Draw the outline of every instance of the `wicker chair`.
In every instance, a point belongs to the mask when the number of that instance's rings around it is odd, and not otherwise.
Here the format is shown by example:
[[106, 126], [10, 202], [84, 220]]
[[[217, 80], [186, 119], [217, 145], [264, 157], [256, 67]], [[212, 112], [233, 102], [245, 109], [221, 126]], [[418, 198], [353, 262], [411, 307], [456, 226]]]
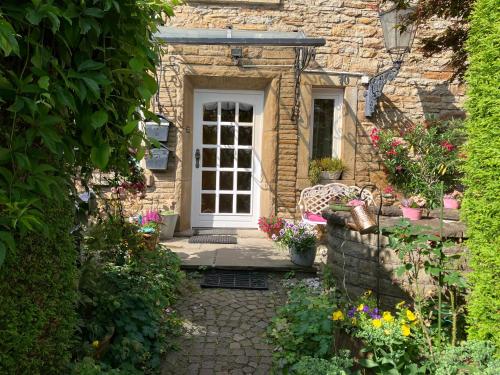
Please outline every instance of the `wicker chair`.
[[[334, 199], [354, 195], [358, 195], [362, 188], [355, 186], [349, 186], [339, 183], [332, 183], [325, 185], [318, 185], [306, 188], [301, 193], [299, 203], [299, 207], [303, 221], [309, 224], [316, 225], [326, 225], [326, 221], [322, 216], [322, 211], [328, 207]], [[364, 190], [363, 192], [362, 199], [366, 201], [368, 205], [374, 205], [374, 200], [371, 192]]]

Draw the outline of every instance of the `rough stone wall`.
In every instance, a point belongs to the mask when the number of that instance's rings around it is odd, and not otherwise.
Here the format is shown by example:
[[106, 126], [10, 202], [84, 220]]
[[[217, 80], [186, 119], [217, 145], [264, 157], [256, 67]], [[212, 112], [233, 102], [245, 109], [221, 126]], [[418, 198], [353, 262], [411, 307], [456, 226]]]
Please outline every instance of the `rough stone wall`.
[[[328, 250], [325, 262], [332, 267], [332, 273], [337, 281], [338, 285], [351, 299], [355, 299], [366, 291], [371, 289], [375, 294], [379, 289], [381, 306], [391, 307], [403, 299], [409, 300], [409, 286], [406, 277], [396, 277], [394, 270], [402, 264], [396, 252], [388, 247], [388, 237], [380, 235], [380, 254], [377, 258], [377, 234], [362, 235], [358, 232], [339, 226], [328, 224], [327, 229], [326, 242]], [[435, 287], [427, 275], [423, 274], [419, 277], [419, 288], [429, 295], [433, 294]], [[447, 252], [461, 254], [465, 252], [465, 248], [457, 243], [457, 245], [446, 250]], [[453, 239], [457, 241], [462, 241], [458, 238]]]
[[[391, 65], [391, 61], [385, 50], [376, 8], [378, 0], [283, 0], [278, 4], [254, 4], [251, 0], [241, 1], [235, 0], [215, 3], [206, 0], [177, 7], [173, 18], [168, 21], [169, 26], [192, 28], [224, 28], [231, 24], [234, 29], [278, 31], [303, 31], [309, 36], [326, 38], [326, 45], [317, 49], [316, 61], [311, 64], [311, 69], [357, 72], [373, 75]], [[386, 86], [376, 114], [371, 120], [364, 118], [364, 86], [359, 86], [358, 121], [356, 135], [355, 183], [359, 185], [369, 182], [378, 182], [382, 175], [379, 157], [370, 144], [369, 133], [373, 127], [392, 126], [401, 122], [422, 120], [424, 115], [449, 116], [462, 116], [463, 88], [457, 83], [446, 83], [451, 73], [446, 67], [446, 56], [424, 58], [419, 51], [419, 38], [445, 27], [441, 21], [434, 21], [424, 28], [419, 29], [412, 53], [407, 58], [397, 78]], [[167, 172], [154, 174], [154, 186], [149, 195], [155, 203], [179, 199], [179, 182], [182, 175], [181, 148], [177, 141], [182, 133], [182, 102], [183, 76], [192, 66], [209, 65], [218, 68], [232, 65], [229, 47], [199, 46], [167, 46], [163, 60], [160, 99], [163, 112], [175, 122], [175, 129], [171, 129], [169, 144], [173, 151]], [[284, 216], [295, 215], [297, 194], [296, 183], [297, 163], [308, 162], [297, 159], [298, 134], [296, 125], [291, 119], [291, 109], [293, 102], [293, 70], [288, 67], [269, 67], [282, 73], [279, 118], [278, 210]], [[293, 49], [270, 47], [245, 47], [243, 64], [272, 65], [289, 65], [293, 63]]]

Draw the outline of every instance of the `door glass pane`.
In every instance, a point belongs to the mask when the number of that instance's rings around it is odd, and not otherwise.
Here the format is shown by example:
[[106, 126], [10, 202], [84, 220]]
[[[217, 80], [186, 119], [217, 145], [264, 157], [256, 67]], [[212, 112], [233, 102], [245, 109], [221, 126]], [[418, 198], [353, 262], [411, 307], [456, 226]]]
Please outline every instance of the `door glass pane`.
[[233, 126], [221, 126], [221, 145], [234, 145], [235, 133], [235, 127]]
[[235, 109], [236, 107], [234, 102], [221, 102], [221, 121], [235, 122]]
[[203, 171], [202, 174], [202, 189], [205, 190], [215, 190], [216, 188], [216, 172], [214, 171]]
[[241, 126], [239, 127], [238, 144], [241, 145], [252, 145], [252, 132], [253, 128], [249, 126]]
[[237, 190], [251, 190], [251, 185], [252, 173], [250, 172], [238, 172], [237, 181]]
[[219, 197], [219, 212], [222, 213], [232, 213], [233, 195], [231, 194], [220, 194]]
[[238, 168], [251, 168], [252, 162], [252, 150], [246, 149], [239, 149], [238, 152]]
[[210, 103], [205, 103], [203, 106], [203, 120], [206, 121], [217, 121], [217, 102], [212, 102]]
[[220, 166], [223, 167], [234, 167], [234, 149], [221, 149], [221, 153]]
[[253, 106], [249, 104], [239, 103], [239, 122], [253, 122]]
[[203, 125], [203, 144], [217, 144], [217, 126], [214, 125], [212, 126]]
[[236, 201], [237, 209], [237, 213], [249, 213], [251, 212], [250, 207], [251, 196], [249, 195], [237, 195], [237, 203]]
[[219, 187], [220, 190], [232, 190], [233, 188], [233, 172], [220, 172], [220, 176]]
[[315, 159], [326, 157], [332, 157], [332, 153], [334, 112], [334, 99], [315, 99], [314, 102], [313, 127], [313, 137], [312, 158]]
[[202, 194], [201, 197], [201, 213], [215, 213], [215, 194]]
[[203, 148], [202, 159], [202, 166], [205, 167], [215, 167], [216, 165], [216, 151], [218, 151], [214, 148]]

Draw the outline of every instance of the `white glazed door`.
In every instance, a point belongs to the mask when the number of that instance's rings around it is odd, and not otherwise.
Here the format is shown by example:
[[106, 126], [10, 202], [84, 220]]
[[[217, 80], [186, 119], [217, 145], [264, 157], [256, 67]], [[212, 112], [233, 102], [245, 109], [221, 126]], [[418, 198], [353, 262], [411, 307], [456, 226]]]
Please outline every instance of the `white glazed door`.
[[263, 92], [247, 91], [195, 90], [194, 107], [192, 199], [192, 213], [191, 217], [192, 227], [256, 228], [258, 222], [261, 172], [260, 158], [263, 99]]

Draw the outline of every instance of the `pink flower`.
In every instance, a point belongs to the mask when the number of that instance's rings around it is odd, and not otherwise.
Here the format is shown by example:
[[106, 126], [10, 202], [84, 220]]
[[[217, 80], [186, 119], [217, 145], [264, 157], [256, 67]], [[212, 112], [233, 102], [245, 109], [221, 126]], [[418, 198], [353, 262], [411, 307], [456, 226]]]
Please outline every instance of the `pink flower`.
[[394, 188], [390, 185], [389, 185], [383, 189], [383, 193], [386, 194], [393, 194], [395, 192]]
[[375, 128], [373, 128], [370, 134], [370, 138], [373, 146], [377, 146], [380, 139], [379, 133], [379, 129]]
[[358, 199], [353, 199], [347, 203], [347, 206], [355, 207], [358, 206], [362, 206], [366, 203], [362, 200]]
[[404, 168], [400, 165], [397, 165], [395, 168], [397, 172], [401, 172], [403, 169]]

